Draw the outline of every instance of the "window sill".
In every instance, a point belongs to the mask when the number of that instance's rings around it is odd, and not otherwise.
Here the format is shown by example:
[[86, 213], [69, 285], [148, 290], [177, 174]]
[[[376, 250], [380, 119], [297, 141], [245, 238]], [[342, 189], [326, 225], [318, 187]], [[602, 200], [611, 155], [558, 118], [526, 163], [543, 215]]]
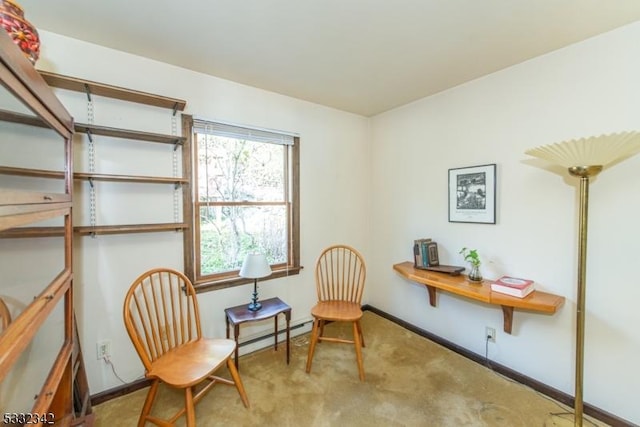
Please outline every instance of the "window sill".
[[[246, 278], [237, 276], [218, 280], [208, 280], [194, 283], [194, 287], [197, 293], [212, 291], [246, 284], [253, 283], [254, 279]], [[300, 266], [298, 267], [294, 267], [287, 269], [274, 270], [271, 275], [257, 280], [261, 282], [299, 274], [300, 270], [304, 268]]]

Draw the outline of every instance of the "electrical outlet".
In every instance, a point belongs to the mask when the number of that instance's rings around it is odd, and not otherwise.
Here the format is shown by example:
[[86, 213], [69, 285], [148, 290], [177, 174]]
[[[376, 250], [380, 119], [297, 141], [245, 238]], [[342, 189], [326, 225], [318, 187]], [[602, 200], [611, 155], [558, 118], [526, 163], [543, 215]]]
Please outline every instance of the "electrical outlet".
[[486, 328], [485, 335], [485, 339], [487, 339], [492, 342], [495, 342], [496, 338], [496, 330], [493, 328], [487, 326]]
[[100, 340], [102, 341], [98, 341], [96, 345], [97, 357], [98, 360], [106, 358], [109, 358], [111, 355], [111, 341], [109, 340]]

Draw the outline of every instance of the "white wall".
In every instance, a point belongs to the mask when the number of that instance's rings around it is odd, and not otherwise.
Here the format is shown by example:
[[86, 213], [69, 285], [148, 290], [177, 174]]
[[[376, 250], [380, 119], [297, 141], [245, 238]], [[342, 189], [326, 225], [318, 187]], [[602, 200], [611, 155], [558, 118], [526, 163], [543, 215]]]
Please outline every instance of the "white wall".
[[[640, 24], [634, 24], [380, 115], [371, 120], [42, 31], [41, 69], [188, 100], [187, 114], [300, 133], [302, 141], [301, 205], [302, 263], [306, 268], [298, 275], [261, 284], [261, 297], [278, 295], [293, 306], [293, 321], [306, 318], [315, 299], [312, 266], [322, 247], [341, 240], [363, 250], [370, 271], [364, 301], [480, 354], [484, 354], [484, 329], [488, 324], [498, 331], [497, 342], [489, 347], [489, 358], [570, 394], [573, 390], [576, 271], [577, 184], [574, 179], [544, 170], [524, 156], [525, 149], [570, 138], [640, 128]], [[585, 401], [638, 424], [640, 415], [635, 404], [640, 391], [640, 370], [635, 362], [640, 351], [640, 312], [634, 308], [640, 291], [634, 260], [640, 228], [636, 219], [640, 203], [637, 169], [640, 165], [640, 155], [602, 173], [591, 186], [585, 377]], [[107, 366], [95, 360], [95, 342], [111, 338], [115, 368], [128, 381], [143, 373], [121, 323], [122, 298], [131, 281], [145, 269], [159, 265], [182, 268], [181, 235], [169, 233], [76, 238], [76, 297], [82, 340], [92, 394], [120, 385]], [[503, 334], [501, 309], [440, 293], [437, 308], [429, 307], [425, 289], [401, 278], [392, 271], [392, 264], [410, 259], [413, 238], [431, 237], [439, 242], [441, 263], [463, 265], [457, 252], [463, 245], [480, 249], [485, 277], [509, 274], [534, 278], [540, 289], [566, 296], [566, 305], [554, 316], [515, 311], [513, 335]], [[497, 225], [456, 224], [447, 222], [447, 169], [495, 162], [498, 167]], [[223, 307], [249, 301], [250, 285], [200, 295], [206, 334], [224, 335]], [[62, 98], [78, 121], [87, 120], [82, 101], [66, 94]], [[131, 119], [113, 106], [100, 110], [101, 115], [125, 124]], [[157, 132], [168, 132], [168, 119], [148, 120]], [[242, 329], [246, 336], [270, 329], [271, 323]], [[117, 206], [104, 206], [104, 215], [116, 214]]]
[[[577, 179], [545, 170], [524, 153], [526, 149], [571, 138], [640, 129], [640, 22], [506, 69], [372, 118], [372, 244], [369, 258], [371, 286], [368, 303], [484, 356], [486, 325], [498, 330], [496, 343], [489, 346], [488, 356], [495, 361], [573, 395], [575, 308], [577, 257]], [[586, 402], [639, 424], [640, 368], [637, 362], [640, 351], [640, 310], [636, 309], [640, 294], [640, 277], [637, 272], [640, 198], [640, 155], [612, 167], [592, 181], [590, 197], [584, 395]], [[426, 289], [394, 274], [391, 264], [411, 260], [412, 239], [430, 237], [439, 243], [441, 264], [465, 265], [458, 252], [464, 246], [480, 249], [485, 278], [506, 274], [534, 278], [542, 290], [566, 296], [566, 305], [554, 316], [515, 311], [512, 336], [503, 332], [501, 309], [440, 292], [437, 309], [429, 306]], [[491, 163], [497, 164], [497, 225], [448, 223], [447, 169]]]
[[[313, 281], [313, 263], [323, 247], [342, 241], [367, 251], [369, 176], [368, 121], [363, 117], [241, 85], [228, 81], [42, 31], [43, 49], [38, 68], [58, 73], [128, 88], [188, 100], [185, 113], [207, 118], [299, 133], [301, 140], [301, 263], [305, 268], [296, 276], [260, 283], [260, 298], [278, 296], [291, 305], [293, 324], [310, 317], [310, 308], [315, 302], [315, 285]], [[119, 375], [128, 382], [144, 373], [123, 326], [122, 307], [124, 296], [130, 284], [139, 274], [152, 267], [162, 266], [183, 269], [182, 234], [169, 232], [75, 238], [75, 295], [81, 340], [92, 394], [121, 385], [108, 366], [96, 358], [96, 342], [105, 339], [112, 340], [112, 360]], [[148, 222], [172, 222], [171, 197], [155, 196], [143, 193], [160, 191], [153, 186], [101, 183], [98, 193], [98, 222], [123, 221], [137, 222], [137, 218], [148, 218]], [[170, 153], [171, 147], [161, 147], [157, 144], [130, 144], [96, 137], [98, 172], [135, 173], [137, 166], [146, 170], [137, 174], [171, 175]], [[95, 97], [95, 124], [166, 133], [171, 133], [170, 113], [137, 106], [131, 109], [116, 101]], [[205, 335], [225, 336], [224, 307], [250, 302], [252, 285], [199, 294]], [[56, 92], [78, 122], [87, 122], [85, 95], [66, 91]], [[76, 185], [76, 219], [87, 225], [87, 208], [86, 185]], [[261, 324], [242, 326], [240, 339], [273, 331], [272, 320]], [[76, 141], [76, 161], [77, 170], [86, 170], [87, 159], [83, 141]], [[258, 345], [271, 345], [273, 340], [267, 340]], [[241, 348], [241, 353], [255, 348]], [[114, 152], [113, 144], [121, 145]]]

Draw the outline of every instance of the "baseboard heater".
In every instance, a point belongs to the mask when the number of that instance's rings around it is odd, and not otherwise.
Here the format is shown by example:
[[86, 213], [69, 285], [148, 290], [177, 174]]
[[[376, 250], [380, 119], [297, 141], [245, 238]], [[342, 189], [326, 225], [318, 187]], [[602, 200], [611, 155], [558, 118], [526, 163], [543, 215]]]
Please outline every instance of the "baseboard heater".
[[[275, 336], [275, 332], [271, 332], [260, 336], [249, 339], [238, 344], [238, 347], [242, 347], [246, 345], [252, 344], [256, 342], [264, 340], [268, 338], [271, 338]], [[305, 326], [305, 325], [314, 322], [310, 319], [303, 322], [290, 326], [290, 331], [298, 329]], [[279, 335], [286, 333], [286, 329], [277, 331]]]

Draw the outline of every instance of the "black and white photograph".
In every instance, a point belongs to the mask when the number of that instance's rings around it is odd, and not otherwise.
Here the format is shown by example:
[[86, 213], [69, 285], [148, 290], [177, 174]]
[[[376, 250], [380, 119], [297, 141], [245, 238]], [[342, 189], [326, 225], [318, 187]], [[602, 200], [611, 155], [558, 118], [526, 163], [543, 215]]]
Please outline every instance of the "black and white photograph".
[[449, 222], [486, 223], [495, 225], [496, 181], [496, 164], [483, 165], [453, 169], [449, 169]]

